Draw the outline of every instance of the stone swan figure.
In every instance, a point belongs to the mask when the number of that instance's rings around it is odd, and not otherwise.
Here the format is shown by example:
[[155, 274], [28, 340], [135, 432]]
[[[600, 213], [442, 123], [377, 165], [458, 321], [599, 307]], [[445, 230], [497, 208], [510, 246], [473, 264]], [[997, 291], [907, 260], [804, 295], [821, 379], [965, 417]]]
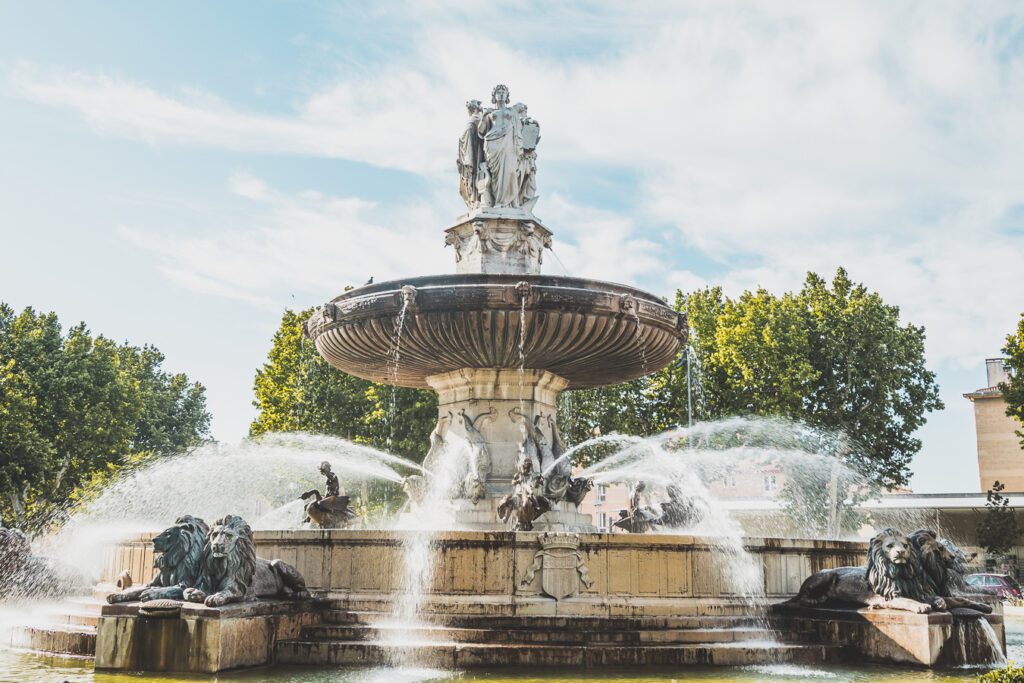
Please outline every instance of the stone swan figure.
[[817, 572], [804, 581], [797, 594], [786, 603], [807, 607], [818, 607], [836, 603], [861, 605], [873, 608], [889, 608], [923, 614], [935, 610], [946, 611], [946, 601], [932, 590], [910, 538], [895, 529], [886, 528], [871, 538], [866, 567], [840, 567]]

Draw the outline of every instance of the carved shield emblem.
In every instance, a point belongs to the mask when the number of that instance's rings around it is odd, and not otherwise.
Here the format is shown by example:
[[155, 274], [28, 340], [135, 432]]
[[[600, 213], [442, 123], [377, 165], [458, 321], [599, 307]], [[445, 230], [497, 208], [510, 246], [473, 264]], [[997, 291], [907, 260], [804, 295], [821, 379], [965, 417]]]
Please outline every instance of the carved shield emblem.
[[577, 567], [579, 562], [578, 553], [572, 550], [563, 549], [545, 551], [543, 557], [541, 587], [544, 593], [557, 600], [573, 596], [579, 592], [579, 580]]
[[532, 583], [537, 571], [541, 571], [541, 592], [557, 600], [577, 595], [581, 582], [589, 588], [593, 583], [585, 566], [579, 548], [581, 539], [577, 533], [543, 533], [538, 539], [543, 549], [535, 554], [534, 560], [520, 584], [524, 588]]
[[536, 121], [529, 119], [524, 124], [522, 128], [522, 145], [525, 150], [532, 150], [536, 148], [540, 138], [539, 125]]

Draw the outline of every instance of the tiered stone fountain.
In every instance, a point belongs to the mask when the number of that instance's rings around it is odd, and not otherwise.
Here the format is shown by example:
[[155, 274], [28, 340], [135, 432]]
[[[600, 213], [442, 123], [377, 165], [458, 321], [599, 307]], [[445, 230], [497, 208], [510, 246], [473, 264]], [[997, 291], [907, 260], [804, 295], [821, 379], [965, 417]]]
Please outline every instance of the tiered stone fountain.
[[[533, 215], [538, 127], [522, 105], [508, 106], [508, 88], [497, 86], [489, 110], [473, 100], [459, 152], [461, 190], [469, 212], [447, 229], [445, 243], [453, 247], [457, 273], [366, 285], [333, 298], [305, 323], [305, 331], [328, 362], [352, 375], [393, 385], [433, 389], [439, 396], [439, 414], [425, 466], [450, 466], [452, 434], [463, 436], [465, 458], [454, 481], [457, 530], [433, 530], [417, 561], [433, 568], [413, 605], [418, 621], [401, 624], [403, 641], [388, 638], [396, 605], [409, 604], [408, 577], [418, 532], [383, 530], [289, 530], [256, 532], [254, 540], [259, 556], [284, 559], [302, 573], [315, 601], [294, 603], [267, 600], [216, 607], [185, 603], [172, 618], [155, 619], [131, 601], [105, 606], [96, 622], [97, 669], [208, 672], [274, 663], [365, 665], [409, 659], [435, 666], [566, 666], [799, 663], [821, 664], [854, 652], [859, 659], [957, 664], [969, 658], [950, 615], [850, 611], [823, 619], [820, 629], [807, 629], [808, 616], [776, 622], [790, 639], [769, 628], [764, 607], [794, 595], [807, 575], [821, 568], [861, 564], [865, 543], [749, 537], [728, 546], [719, 539], [683, 535], [598, 533], [575, 505], [587, 484], [574, 478], [556, 426], [558, 392], [630, 380], [670, 364], [686, 339], [687, 320], [653, 295], [620, 284], [540, 274], [553, 233]], [[139, 583], [153, 575], [152, 534], [121, 543], [109, 556], [103, 579], [110, 584], [126, 571]], [[989, 616], [997, 640], [1003, 638], [1001, 614]], [[507, 514], [529, 504], [537, 514]]]

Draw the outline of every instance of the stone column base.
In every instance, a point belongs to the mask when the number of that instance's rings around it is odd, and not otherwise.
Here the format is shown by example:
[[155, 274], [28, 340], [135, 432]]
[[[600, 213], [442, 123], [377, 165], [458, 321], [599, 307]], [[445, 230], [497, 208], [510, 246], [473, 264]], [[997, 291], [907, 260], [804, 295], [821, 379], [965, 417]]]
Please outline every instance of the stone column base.
[[[485, 531], [508, 530], [508, 524], [500, 521], [497, 514], [498, 498], [485, 498], [475, 505], [467, 499], [454, 500], [456, 507], [456, 522], [459, 529]], [[579, 512], [574, 504], [563, 501], [556, 504], [554, 509], [540, 516], [534, 523], [534, 531], [566, 531], [592, 533], [598, 531], [594, 525], [590, 515]]]

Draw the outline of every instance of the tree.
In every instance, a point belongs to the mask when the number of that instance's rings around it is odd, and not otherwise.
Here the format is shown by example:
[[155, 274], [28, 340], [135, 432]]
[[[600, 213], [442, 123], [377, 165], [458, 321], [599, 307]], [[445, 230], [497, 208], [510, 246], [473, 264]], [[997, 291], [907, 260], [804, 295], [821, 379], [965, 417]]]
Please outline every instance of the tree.
[[982, 520], [977, 524], [977, 537], [979, 545], [985, 548], [988, 553], [994, 555], [1004, 554], [1014, 547], [1021, 532], [1018, 526], [1015, 510], [1009, 507], [1010, 499], [1001, 494], [1005, 487], [1000, 481], [995, 481], [992, 488], [987, 492], [986, 513]]
[[38, 525], [71, 499], [74, 491], [100, 470], [115, 472], [141, 451], [162, 454], [188, 448], [207, 438], [210, 417], [205, 406], [204, 388], [181, 374], [173, 375], [161, 371], [162, 355], [154, 348], [118, 344], [102, 336], [93, 336], [83, 323], [64, 332], [55, 313], [41, 314], [28, 307], [18, 315], [7, 305], [0, 302], [0, 381], [5, 389], [0, 408], [0, 434], [4, 435], [0, 468], [0, 515], [23, 526]]
[[250, 427], [250, 435], [255, 436], [270, 432], [299, 431], [327, 434], [370, 445], [418, 461], [422, 460], [429, 444], [429, 434], [437, 419], [436, 395], [432, 391], [393, 387], [356, 378], [332, 367], [317, 353], [313, 344], [302, 335], [301, 323], [312, 314], [312, 309], [297, 312], [285, 310], [280, 326], [274, 335], [267, 362], [256, 372], [254, 405], [260, 410]]
[[[693, 412], [694, 421], [738, 415], [777, 416], [801, 421], [829, 433], [844, 433], [852, 446], [842, 450], [846, 462], [879, 486], [890, 488], [907, 483], [910, 463], [922, 444], [912, 435], [925, 421], [925, 414], [942, 407], [934, 375], [924, 365], [924, 328], [899, 322], [899, 308], [886, 304], [877, 293], [851, 281], [845, 270], [839, 269], [830, 284], [811, 272], [799, 292], [778, 296], [761, 289], [729, 299], [718, 286], [676, 296], [676, 309], [688, 314], [691, 360], [695, 369]], [[595, 429], [645, 435], [688, 422], [685, 354], [676, 363], [649, 377], [613, 387], [573, 393], [564, 400], [563, 429], [575, 443], [588, 437]]]
[[[1001, 384], [1000, 388], [1007, 405], [1006, 414], [1024, 425], [1024, 314], [1022, 314], [1015, 334], [1008, 335], [1003, 350], [1010, 373], [1009, 381]], [[1021, 439], [1022, 448], [1024, 448], [1024, 427], [1015, 431]]]

